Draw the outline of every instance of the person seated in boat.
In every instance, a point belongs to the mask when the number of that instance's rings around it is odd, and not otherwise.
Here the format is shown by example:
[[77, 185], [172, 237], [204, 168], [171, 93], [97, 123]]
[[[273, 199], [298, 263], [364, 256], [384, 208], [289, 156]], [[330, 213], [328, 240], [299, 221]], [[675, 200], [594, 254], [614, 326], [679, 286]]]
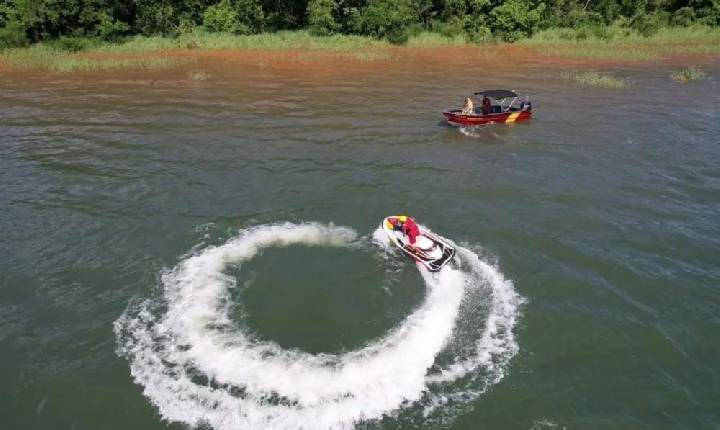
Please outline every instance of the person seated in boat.
[[461, 112], [462, 115], [470, 115], [474, 113], [474, 105], [470, 97], [466, 98], [465, 103]]
[[413, 217], [407, 217], [403, 227], [404, 232], [408, 238], [409, 244], [411, 247], [415, 247], [416, 240], [420, 233], [418, 225], [414, 221]]
[[416, 240], [420, 233], [419, 228], [412, 217], [401, 215], [401, 216], [390, 218], [389, 222], [390, 222], [392, 226], [394, 231], [400, 231], [408, 237], [408, 247], [415, 248]]
[[483, 96], [482, 103], [482, 111], [483, 115], [487, 115], [491, 113], [492, 108], [492, 104], [490, 100], [487, 96]]

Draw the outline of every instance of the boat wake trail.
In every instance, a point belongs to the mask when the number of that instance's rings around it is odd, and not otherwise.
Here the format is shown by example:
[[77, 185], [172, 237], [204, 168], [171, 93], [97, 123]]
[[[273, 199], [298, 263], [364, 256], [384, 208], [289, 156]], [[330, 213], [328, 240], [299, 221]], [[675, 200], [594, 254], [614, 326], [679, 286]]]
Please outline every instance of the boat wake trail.
[[509, 362], [518, 350], [513, 331], [522, 299], [495, 268], [483, 262], [472, 250], [459, 246], [455, 264], [433, 274], [420, 269], [428, 291], [423, 303], [397, 326], [358, 350], [340, 354], [314, 354], [282, 348], [273, 342], [257, 340], [231, 319], [231, 292], [236, 280], [224, 272], [230, 266], [240, 266], [266, 248], [293, 245], [336, 247], [358, 247], [365, 241], [350, 228], [313, 223], [287, 224], [250, 227], [222, 245], [196, 251], [163, 275], [158, 296], [132, 303], [114, 324], [119, 354], [129, 361], [132, 377], [164, 419], [193, 426], [208, 426], [218, 430], [241, 429], [346, 429], [387, 416], [401, 423], [419, 416], [425, 421], [462, 413], [462, 405], [474, 400], [490, 385], [502, 379]]
[[490, 125], [486, 124], [485, 125], [467, 126], [456, 128], [460, 133], [467, 137], [477, 139], [503, 139], [503, 136], [495, 131], [496, 129]]
[[465, 127], [458, 127], [458, 131], [465, 136], [473, 138], [479, 138], [487, 136], [486, 130], [487, 126], [467, 126]]

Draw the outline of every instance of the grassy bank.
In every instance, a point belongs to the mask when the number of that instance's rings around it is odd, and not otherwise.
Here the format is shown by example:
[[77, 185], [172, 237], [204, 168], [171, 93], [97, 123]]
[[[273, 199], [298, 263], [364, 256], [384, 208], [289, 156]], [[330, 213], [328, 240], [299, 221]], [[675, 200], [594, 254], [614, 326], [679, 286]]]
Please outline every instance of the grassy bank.
[[605, 61], [648, 61], [671, 57], [699, 55], [720, 55], [720, 28], [702, 27], [674, 27], [662, 28], [647, 37], [626, 28], [615, 26], [607, 27], [589, 27], [574, 29], [552, 29], [539, 32], [532, 37], [519, 42], [520, 45], [535, 49], [546, 55], [564, 58], [572, 58]]
[[[362, 36], [340, 35], [325, 37], [312, 36], [306, 31], [288, 31], [242, 36], [197, 31], [174, 38], [137, 36], [117, 43], [109, 43], [86, 39], [74, 39], [0, 51], [0, 62], [11, 68], [63, 72], [123, 69], [164, 69], [196, 61], [202, 54], [215, 51], [243, 51], [271, 53], [278, 51], [297, 51], [303, 60], [333, 57], [367, 62], [390, 59], [392, 50], [435, 49], [458, 47], [490, 49], [489, 45], [482, 46], [468, 43], [463, 36], [452, 37], [426, 32], [411, 37], [406, 46], [398, 48], [385, 41]], [[645, 61], [668, 57], [699, 54], [720, 55], [720, 29], [703, 27], [662, 29], [651, 36], [645, 37], [625, 28], [615, 27], [564, 29], [545, 30], [515, 44], [538, 56], [608, 61]], [[492, 49], [502, 49], [504, 45], [495, 44]]]
[[280, 31], [280, 32], [249, 35], [236, 35], [221, 33], [214, 33], [198, 32], [182, 35], [175, 38], [137, 36], [122, 43], [114, 44], [107, 44], [97, 48], [102, 52], [115, 53], [132, 53], [162, 51], [182, 49], [217, 50], [236, 50], [247, 49], [270, 50], [297, 50], [346, 52], [359, 49], [385, 48], [390, 45], [386, 42], [363, 36], [347, 35], [337, 35], [324, 37], [312, 36], [306, 31]]
[[157, 70], [166, 69], [194, 62], [194, 58], [172, 57], [150, 55], [134, 56], [130, 58], [86, 58], [78, 54], [61, 51], [45, 47], [37, 46], [30, 49], [1, 53], [0, 60], [11, 68], [25, 70], [42, 70], [65, 73], [72, 72], [102, 71], [126, 69], [145, 70]]
[[199, 32], [183, 35], [173, 38], [136, 36], [117, 43], [107, 43], [94, 40], [75, 40], [70, 43], [41, 43], [25, 48], [17, 48], [0, 51], [0, 60], [11, 68], [44, 70], [60, 72], [104, 70], [133, 68], [138, 69], [154, 69], [171, 67], [194, 61], [193, 52], [248, 50], [265, 51], [295, 50], [304, 52], [306, 56], [314, 53], [330, 55], [347, 55], [360, 60], [369, 60], [387, 58], [386, 54], [378, 56], [378, 52], [390, 47], [390, 43], [366, 37], [346, 35], [323, 37], [310, 36], [307, 31], [281, 32], [242, 36], [228, 34]]

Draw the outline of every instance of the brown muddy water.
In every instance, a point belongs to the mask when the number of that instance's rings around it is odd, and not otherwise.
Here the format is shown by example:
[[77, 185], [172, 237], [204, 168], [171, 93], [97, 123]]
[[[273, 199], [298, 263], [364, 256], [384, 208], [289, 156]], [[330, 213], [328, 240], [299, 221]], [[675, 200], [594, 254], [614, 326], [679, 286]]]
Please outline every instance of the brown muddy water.
[[[670, 80], [671, 65], [615, 66], [611, 72], [630, 81], [626, 89], [581, 88], [559, 77], [564, 68], [527, 63], [515, 67], [484, 57], [453, 59], [421, 56], [412, 61], [243, 63], [205, 59], [174, 71], [60, 75], [0, 71], [0, 429], [150, 429], [198, 427], [218, 429], [368, 428], [389, 429], [716, 429], [720, 427], [720, 131], [719, 63], [706, 63], [709, 80], [683, 85]], [[403, 212], [455, 243], [459, 253], [452, 265], [432, 277], [393, 251], [376, 229], [383, 216]], [[535, 117], [529, 122], [473, 129], [445, 126], [439, 113], [476, 90], [507, 87], [532, 96]], [[205, 71], [204, 80], [189, 79], [191, 71]]]

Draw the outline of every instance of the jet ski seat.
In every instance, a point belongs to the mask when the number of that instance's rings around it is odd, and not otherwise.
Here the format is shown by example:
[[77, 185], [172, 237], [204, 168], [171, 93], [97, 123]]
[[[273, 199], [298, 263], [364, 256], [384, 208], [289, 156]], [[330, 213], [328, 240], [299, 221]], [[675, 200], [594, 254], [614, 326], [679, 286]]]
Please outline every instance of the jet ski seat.
[[420, 235], [416, 238], [416, 242], [415, 246], [421, 250], [424, 251], [431, 251], [435, 245], [433, 241], [426, 237], [422, 235]]

